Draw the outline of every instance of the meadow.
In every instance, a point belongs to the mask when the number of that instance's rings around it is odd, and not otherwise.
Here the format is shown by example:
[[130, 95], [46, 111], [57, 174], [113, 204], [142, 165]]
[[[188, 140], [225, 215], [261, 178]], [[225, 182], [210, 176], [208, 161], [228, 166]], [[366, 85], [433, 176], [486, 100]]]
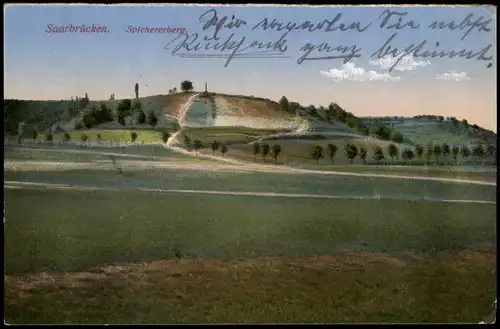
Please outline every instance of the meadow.
[[[349, 200], [316, 200], [160, 194], [129, 191], [98, 192], [14, 189], [5, 191], [8, 224], [5, 228], [6, 318], [8, 323], [128, 323], [299, 322], [474, 322], [489, 306], [495, 293], [494, 255], [496, 210], [494, 205], [447, 204], [403, 201]], [[182, 255], [176, 260], [176, 251]]]

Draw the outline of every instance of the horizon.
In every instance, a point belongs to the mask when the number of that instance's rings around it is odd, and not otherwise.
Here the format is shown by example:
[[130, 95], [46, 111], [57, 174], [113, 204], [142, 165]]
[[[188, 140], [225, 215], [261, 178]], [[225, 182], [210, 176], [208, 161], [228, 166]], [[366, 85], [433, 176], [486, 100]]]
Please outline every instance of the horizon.
[[[333, 33], [333, 37], [325, 37], [324, 32], [294, 31], [287, 37], [290, 59], [245, 59], [235, 58], [224, 68], [225, 58], [192, 59], [173, 56], [170, 50], [163, 47], [176, 37], [172, 33], [132, 34], [124, 32], [130, 26], [184, 28], [189, 33], [200, 32], [202, 27], [197, 18], [208, 9], [216, 9], [219, 17], [235, 15], [248, 22], [248, 27], [237, 31], [236, 39], [244, 35], [250, 40], [277, 41], [282, 33], [250, 29], [265, 17], [286, 22], [319, 21], [342, 14], [341, 22], [370, 22], [388, 7], [331, 7], [285, 6], [156, 5], [152, 6], [126, 5], [99, 6], [79, 5], [10, 5], [4, 8], [5, 27], [4, 56], [4, 99], [33, 100], [66, 100], [88, 93], [90, 100], [108, 100], [111, 94], [115, 94], [115, 99], [134, 98], [134, 83], [140, 84], [140, 97], [167, 95], [170, 88], [179, 87], [182, 80], [193, 81], [195, 89], [202, 89], [206, 80], [209, 92], [265, 98], [277, 101], [283, 96], [302, 105], [327, 106], [332, 101], [359, 117], [435, 115], [459, 118], [496, 132], [496, 63], [493, 58], [492, 68], [487, 68], [487, 62], [461, 59], [409, 58], [390, 71], [391, 61], [371, 59], [370, 54], [382, 45], [395, 31], [381, 29], [369, 30], [362, 33], [351, 31]], [[392, 6], [393, 10], [404, 9], [410, 17], [425, 26], [436, 20], [454, 20], [458, 22], [469, 13], [493, 20], [489, 32], [475, 30], [461, 40], [464, 33], [424, 29], [416, 31], [399, 30], [393, 46], [398, 47], [427, 40], [431, 43], [439, 41], [442, 46], [436, 50], [467, 49], [478, 51], [487, 44], [493, 45], [490, 54], [496, 59], [496, 16], [483, 8], [463, 6], [458, 7]], [[342, 59], [305, 61], [298, 65], [297, 60], [303, 53], [298, 50], [307, 42], [317, 45], [327, 41], [331, 46], [356, 44], [363, 49], [363, 56], [343, 65]], [[47, 24], [60, 25], [96, 24], [109, 27], [111, 33], [47, 33]], [[220, 30], [221, 41], [227, 39], [230, 31]]]

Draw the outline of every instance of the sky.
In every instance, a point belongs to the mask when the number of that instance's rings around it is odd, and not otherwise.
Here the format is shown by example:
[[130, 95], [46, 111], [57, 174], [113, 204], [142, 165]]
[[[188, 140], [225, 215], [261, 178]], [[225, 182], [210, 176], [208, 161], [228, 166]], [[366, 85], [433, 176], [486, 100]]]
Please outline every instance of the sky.
[[[71, 5], [11, 5], [4, 8], [4, 98], [29, 99], [68, 99], [88, 93], [89, 99], [104, 100], [114, 93], [116, 98], [134, 98], [134, 84], [140, 83], [140, 97], [167, 93], [173, 87], [180, 89], [181, 80], [193, 81], [196, 90], [203, 90], [206, 81], [209, 91], [242, 95], [251, 95], [278, 100], [284, 96], [303, 105], [327, 106], [332, 101], [358, 116], [408, 116], [432, 114], [462, 118], [496, 132], [496, 17], [493, 9], [486, 7], [372, 7], [241, 6], [131, 5], [108, 6]], [[233, 33], [232, 40], [241, 43], [239, 55], [249, 52], [253, 40], [265, 44], [278, 42], [285, 32], [270, 28], [266, 30], [258, 23], [265, 19], [298, 24], [309, 21], [314, 25], [325, 20], [331, 21], [341, 13], [333, 27], [343, 24], [346, 30], [325, 31], [326, 27], [312, 32], [302, 29], [289, 31], [282, 40], [286, 40], [286, 50], [280, 54], [286, 58], [233, 58], [225, 68], [226, 58], [215, 56], [199, 58], [177, 56], [172, 51], [179, 45], [196, 37], [203, 47], [215, 33], [215, 26], [203, 27], [214, 16], [210, 9], [215, 9], [218, 21], [228, 16], [226, 23], [234, 16], [246, 23], [234, 28], [221, 28], [218, 33], [219, 42], [223, 44]], [[460, 50], [465, 49], [476, 53], [491, 44], [491, 48], [484, 53], [484, 57], [492, 56], [493, 60], [477, 60], [479, 55], [469, 59], [461, 58], [417, 57], [424, 52]], [[356, 47], [360, 56], [344, 64], [344, 58], [297, 61], [306, 53], [301, 49], [308, 43], [317, 47], [307, 56], [318, 57], [341, 55], [337, 47]], [[54, 28], [72, 25], [105, 26], [108, 33], [54, 33]], [[129, 27], [184, 29], [185, 33], [129, 33]], [[427, 41], [420, 52], [406, 54], [393, 69], [389, 70], [404, 48]], [[398, 15], [391, 16], [385, 26], [381, 26], [386, 9], [404, 14], [399, 29], [387, 27], [398, 22]], [[377, 56], [377, 51], [394, 35], [389, 47], [400, 49], [394, 56]], [[230, 54], [232, 50], [195, 50], [181, 49], [177, 53], [202, 54]], [[435, 21], [455, 22], [457, 29], [432, 29], [427, 27]], [[462, 38], [469, 28], [463, 22], [470, 13], [468, 22], [477, 22], [468, 35]]]

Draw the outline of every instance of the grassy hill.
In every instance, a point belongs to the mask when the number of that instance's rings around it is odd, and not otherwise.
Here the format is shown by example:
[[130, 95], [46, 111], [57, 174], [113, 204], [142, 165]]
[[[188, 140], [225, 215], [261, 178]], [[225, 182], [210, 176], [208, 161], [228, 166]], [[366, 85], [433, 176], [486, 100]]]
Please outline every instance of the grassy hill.
[[365, 123], [373, 125], [383, 125], [389, 128], [394, 132], [401, 132], [405, 142], [416, 145], [417, 144], [425, 145], [429, 142], [438, 143], [447, 143], [453, 145], [467, 145], [471, 146], [480, 143], [496, 145], [496, 134], [489, 130], [480, 127], [476, 125], [469, 125], [465, 120], [460, 121], [454, 118], [445, 118], [441, 116], [430, 115], [411, 117], [379, 117], [361, 118]]
[[[114, 112], [120, 100], [110, 100], [98, 101], [90, 100], [86, 106], [76, 113], [72, 112], [73, 109], [71, 100], [16, 100], [8, 99], [4, 101], [4, 130], [7, 135], [17, 135], [18, 122], [25, 122], [25, 134], [28, 136], [34, 127], [39, 131], [45, 131], [54, 125], [59, 123], [66, 127], [72, 127], [85, 110], [101, 103], [105, 104]], [[176, 116], [181, 107], [193, 93], [189, 92], [166, 95], [158, 95], [139, 98], [146, 113], [153, 111], [159, 118], [159, 124], [162, 124], [162, 113]]]
[[[349, 162], [343, 151], [347, 142], [367, 151], [367, 162], [373, 161], [373, 153], [376, 147], [381, 147], [387, 160], [387, 150], [390, 143], [396, 144], [400, 154], [405, 148], [414, 150], [417, 143], [425, 147], [430, 141], [434, 144], [465, 145], [472, 147], [476, 144], [496, 145], [496, 134], [483, 128], [452, 118], [444, 118], [438, 116], [359, 118], [334, 103], [326, 107], [303, 106], [295, 102], [290, 102], [283, 97], [279, 102], [259, 97], [216, 93], [201, 94], [190, 109], [187, 118], [196, 121], [198, 117], [209, 120], [213, 109], [218, 114], [214, 119], [215, 126], [183, 127], [177, 139], [181, 144], [185, 136], [189, 136], [191, 140], [199, 139], [203, 144], [203, 148], [209, 148], [212, 141], [216, 140], [231, 146], [231, 151], [228, 155], [243, 159], [253, 159], [251, 143], [257, 141], [271, 144], [280, 144], [283, 149], [281, 155], [284, 163], [297, 164], [314, 162], [311, 156], [313, 148], [317, 145], [325, 147], [329, 144], [335, 144], [338, 148], [336, 160], [340, 164]], [[6, 134], [17, 135], [17, 123], [22, 121], [26, 123], [25, 136], [29, 138], [31, 129], [46, 130], [58, 122], [66, 123], [65, 130], [73, 130], [76, 121], [80, 120], [83, 110], [75, 114], [72, 110], [72, 104], [70, 100], [52, 101], [34, 101], [4, 100], [4, 122]], [[154, 112], [158, 118], [157, 129], [179, 129], [170, 126], [169, 115], [175, 122], [180, 115], [180, 109], [195, 92], [158, 95], [139, 98], [145, 113]], [[92, 129], [105, 130], [151, 129], [146, 125], [137, 125], [133, 123], [133, 117], [129, 117], [125, 127], [115, 122], [108, 122], [94, 127]], [[113, 113], [121, 100], [91, 101], [87, 103], [85, 109], [104, 103]], [[390, 133], [389, 137], [381, 139], [376, 130], [384, 126]], [[396, 132], [402, 133], [402, 141], [390, 141]], [[327, 154], [321, 162], [330, 163]], [[301, 134], [292, 134], [298, 130]]]

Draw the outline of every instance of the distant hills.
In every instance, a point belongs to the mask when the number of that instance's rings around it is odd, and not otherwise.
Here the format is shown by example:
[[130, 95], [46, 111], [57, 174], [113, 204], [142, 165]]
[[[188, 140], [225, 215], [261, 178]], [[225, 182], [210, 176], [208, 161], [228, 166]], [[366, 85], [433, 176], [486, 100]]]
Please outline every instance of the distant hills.
[[[276, 117], [292, 119], [298, 117], [309, 122], [308, 129], [319, 133], [336, 131], [348, 134], [355, 134], [379, 139], [390, 140], [397, 138], [399, 143], [416, 144], [424, 144], [430, 141], [440, 141], [452, 144], [473, 144], [477, 143], [496, 144], [496, 134], [491, 131], [457, 118], [446, 118], [434, 115], [424, 115], [413, 117], [358, 117], [344, 109], [339, 105], [333, 102], [326, 107], [305, 106], [282, 97], [278, 102], [268, 99], [251, 96], [210, 93], [215, 101], [233, 109], [242, 116], [271, 119]], [[114, 114], [120, 100], [94, 101], [81, 97], [76, 106], [76, 100], [45, 101], [4, 99], [4, 130], [7, 135], [16, 135], [18, 131], [18, 123], [25, 122], [24, 134], [29, 135], [31, 130], [36, 129], [40, 132], [50, 129], [59, 124], [62, 130], [72, 130], [85, 112], [104, 103]], [[158, 95], [138, 98], [145, 113], [153, 112], [159, 117], [158, 126], [167, 124], [165, 115], [174, 117], [178, 116], [181, 107], [194, 92], [180, 92], [167, 95]], [[129, 117], [127, 125], [134, 119]]]

